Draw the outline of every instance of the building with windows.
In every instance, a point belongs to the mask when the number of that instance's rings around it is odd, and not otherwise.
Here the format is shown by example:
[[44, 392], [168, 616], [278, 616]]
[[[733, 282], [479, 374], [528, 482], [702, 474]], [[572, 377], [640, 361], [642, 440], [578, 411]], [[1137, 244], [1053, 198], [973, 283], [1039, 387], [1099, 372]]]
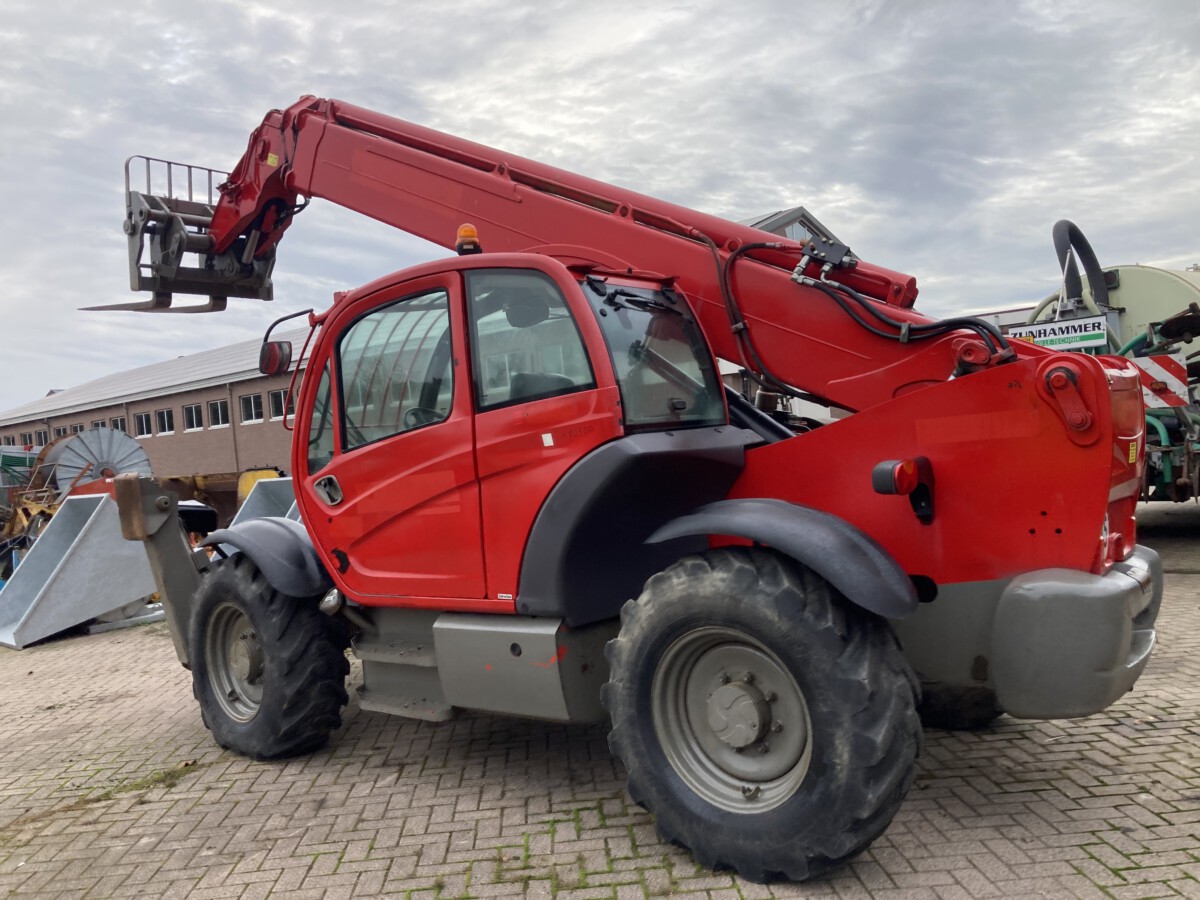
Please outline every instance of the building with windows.
[[[107, 427], [127, 432], [142, 444], [158, 477], [236, 473], [255, 468], [290, 468], [290, 432], [283, 425], [291, 375], [265, 377], [258, 370], [259, 341], [253, 340], [116, 373], [70, 389], [55, 392], [17, 408], [0, 413], [0, 446], [38, 448], [54, 439], [94, 428]], [[304, 332], [281, 336], [303, 343]]]

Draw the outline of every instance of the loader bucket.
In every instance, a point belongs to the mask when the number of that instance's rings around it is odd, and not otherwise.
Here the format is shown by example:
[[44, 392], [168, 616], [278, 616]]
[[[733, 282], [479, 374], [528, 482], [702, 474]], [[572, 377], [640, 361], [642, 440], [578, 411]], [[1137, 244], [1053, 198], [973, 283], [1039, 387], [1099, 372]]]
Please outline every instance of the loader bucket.
[[37, 641], [96, 618], [104, 618], [153, 594], [157, 589], [142, 545], [123, 540], [115, 502], [107, 495], [68, 497], [0, 590], [0, 645], [19, 650]]

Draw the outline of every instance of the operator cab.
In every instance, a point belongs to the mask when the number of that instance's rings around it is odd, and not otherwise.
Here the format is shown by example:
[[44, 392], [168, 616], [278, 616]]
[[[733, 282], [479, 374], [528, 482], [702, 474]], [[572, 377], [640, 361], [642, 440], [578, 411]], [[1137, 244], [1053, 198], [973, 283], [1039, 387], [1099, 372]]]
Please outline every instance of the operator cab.
[[[417, 266], [341, 296], [331, 310], [310, 320], [318, 327], [297, 404], [293, 461], [298, 506], [327, 568], [345, 595], [365, 605], [431, 604], [463, 611], [515, 612], [529, 535], [546, 510], [576, 503], [550, 499], [556, 490], [599, 492], [628, 512], [636, 494], [663, 496], [664, 481], [685, 480], [678, 502], [662, 502], [643, 516], [647, 530], [668, 510], [694, 498], [694, 481], [712, 485], [716, 500], [740, 468], [740, 443], [731, 449], [725, 400], [716, 365], [688, 304], [660, 280], [617, 272], [579, 274], [551, 256], [528, 254], [470, 254]], [[719, 477], [682, 457], [711, 459], [713, 442], [721, 443]], [[626, 528], [627, 565], [646, 535]], [[562, 533], [612, 518], [607, 512], [581, 517]], [[268, 343], [263, 363], [273, 367], [287, 352]]]

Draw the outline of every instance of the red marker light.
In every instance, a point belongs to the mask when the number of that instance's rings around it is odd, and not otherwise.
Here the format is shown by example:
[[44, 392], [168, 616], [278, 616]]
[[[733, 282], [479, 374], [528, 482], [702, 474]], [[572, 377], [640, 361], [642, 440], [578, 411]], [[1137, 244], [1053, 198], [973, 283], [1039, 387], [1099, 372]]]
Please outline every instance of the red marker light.
[[921, 482], [921, 470], [916, 460], [908, 458], [899, 460], [889, 460], [877, 464], [872, 471], [872, 487], [878, 493], [908, 495], [917, 489]]
[[923, 525], [932, 522], [934, 511], [934, 471], [929, 459], [923, 456], [895, 460], [886, 460], [876, 464], [871, 471], [872, 488], [876, 493], [888, 495], [903, 495], [907, 496], [914, 512]]
[[907, 495], [912, 493], [919, 484], [919, 476], [917, 464], [912, 459], [905, 459], [895, 464], [892, 473], [892, 477], [895, 493]]

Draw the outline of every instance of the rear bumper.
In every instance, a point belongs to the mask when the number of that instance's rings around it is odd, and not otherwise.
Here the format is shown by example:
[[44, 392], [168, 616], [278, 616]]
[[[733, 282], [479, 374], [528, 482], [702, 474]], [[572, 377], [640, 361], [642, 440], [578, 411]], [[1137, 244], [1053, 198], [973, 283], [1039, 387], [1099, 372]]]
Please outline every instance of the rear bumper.
[[1023, 574], [1007, 584], [998, 600], [991, 637], [991, 679], [999, 704], [1007, 713], [1020, 718], [1070, 718], [1101, 712], [1130, 689], [1144, 670], [1155, 642], [1155, 622], [1162, 599], [1163, 575], [1161, 560], [1152, 549], [1139, 545], [1132, 556], [1101, 577], [1067, 569], [1049, 569]]

